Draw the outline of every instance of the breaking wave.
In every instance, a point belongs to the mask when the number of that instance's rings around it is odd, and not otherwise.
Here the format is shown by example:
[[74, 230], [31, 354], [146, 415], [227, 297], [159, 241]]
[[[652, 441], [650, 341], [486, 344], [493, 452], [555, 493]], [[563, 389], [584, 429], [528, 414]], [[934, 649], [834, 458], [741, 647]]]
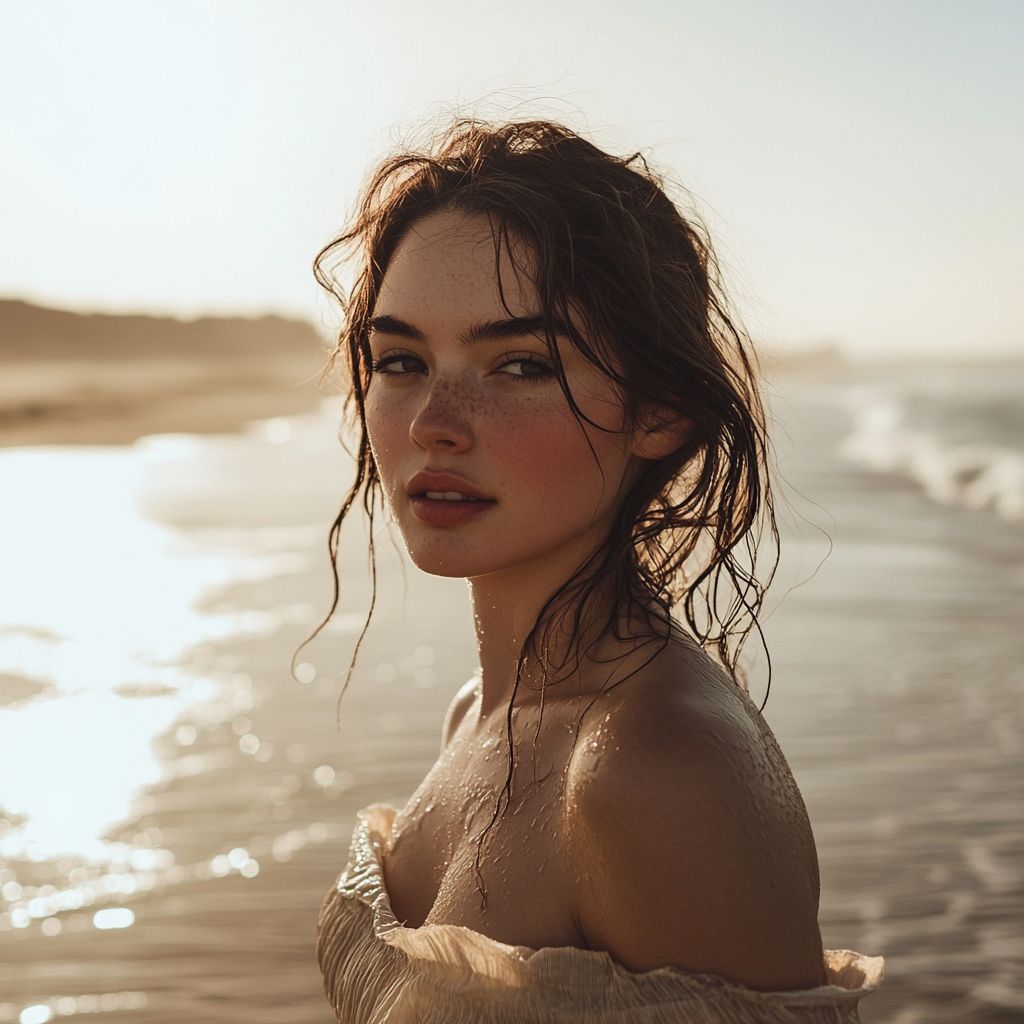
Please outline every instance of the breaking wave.
[[858, 464], [875, 471], [898, 474], [917, 482], [929, 497], [938, 502], [964, 505], [979, 509], [990, 507], [1006, 520], [1024, 520], [1024, 451], [986, 443], [957, 443], [943, 438], [940, 430], [921, 428], [912, 423], [904, 406], [892, 397], [856, 392], [849, 397], [854, 413], [854, 430], [840, 448], [843, 456]]

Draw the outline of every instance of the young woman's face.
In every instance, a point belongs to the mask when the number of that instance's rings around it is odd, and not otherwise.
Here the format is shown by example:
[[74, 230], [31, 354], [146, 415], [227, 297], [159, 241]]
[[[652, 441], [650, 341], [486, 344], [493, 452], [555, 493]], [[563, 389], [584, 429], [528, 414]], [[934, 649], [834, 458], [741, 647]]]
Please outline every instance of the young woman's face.
[[[414, 563], [426, 572], [444, 576], [475, 577], [542, 562], [569, 572], [606, 536], [633, 463], [633, 440], [616, 387], [563, 338], [558, 345], [570, 391], [583, 415], [604, 429], [587, 426], [576, 419], [560, 386], [546, 345], [534, 286], [515, 272], [505, 252], [497, 259], [490, 223], [482, 216], [443, 211], [424, 218], [410, 229], [390, 261], [372, 317], [370, 338], [374, 367], [365, 403], [366, 423], [374, 458], [393, 513]], [[518, 262], [529, 267], [529, 253], [524, 250]]]

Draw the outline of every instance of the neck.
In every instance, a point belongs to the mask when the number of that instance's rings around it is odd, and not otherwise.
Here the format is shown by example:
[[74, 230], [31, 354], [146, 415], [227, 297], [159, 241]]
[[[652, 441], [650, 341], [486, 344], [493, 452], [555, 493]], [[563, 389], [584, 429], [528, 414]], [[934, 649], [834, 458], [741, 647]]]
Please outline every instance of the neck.
[[[548, 602], [595, 549], [589, 545], [576, 552], [576, 556], [518, 566], [469, 580], [481, 669], [482, 715], [486, 717], [496, 710], [504, 711], [513, 697], [520, 656], [526, 642]], [[551, 665], [560, 666], [568, 656], [570, 664], [575, 664], [573, 645], [581, 652], [594, 652], [603, 671], [600, 679], [590, 679], [590, 658], [581, 658], [571, 678], [545, 681], [535, 664], [527, 664], [516, 695], [517, 702], [536, 692], [541, 685], [555, 686], [566, 695], [578, 696], [583, 691], [602, 686], [619, 658], [636, 650], [636, 640], [619, 640], [613, 633], [625, 637], [634, 632], [626, 622], [623, 629], [600, 634], [615, 595], [599, 590], [588, 598], [579, 633], [571, 634], [557, 625], [550, 635], [544, 635], [545, 657]], [[556, 617], [574, 610], [570, 607], [554, 608]]]
[[496, 579], [490, 576], [471, 579], [469, 583], [481, 670], [482, 714], [486, 716], [497, 709], [507, 706], [514, 688], [520, 655], [527, 638], [534, 627], [549, 595], [521, 580]]
[[485, 716], [497, 709], [505, 709], [513, 694], [520, 655], [547, 602], [572, 575], [594, 549], [589, 543], [575, 551], [562, 551], [556, 559], [551, 557], [515, 566], [468, 580], [473, 611], [481, 669], [482, 712]]

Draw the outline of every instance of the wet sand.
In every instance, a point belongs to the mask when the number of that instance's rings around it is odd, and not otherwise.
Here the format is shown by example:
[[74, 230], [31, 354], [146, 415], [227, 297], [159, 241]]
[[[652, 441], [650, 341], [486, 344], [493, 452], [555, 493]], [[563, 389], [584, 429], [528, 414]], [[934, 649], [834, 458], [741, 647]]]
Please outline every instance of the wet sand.
[[146, 435], [181, 432], [214, 433], [235, 432], [254, 419], [307, 412], [320, 402], [317, 383], [323, 360], [315, 357], [273, 360], [265, 359], [241, 369], [233, 362], [197, 359], [61, 363], [26, 361], [0, 363], [0, 446], [51, 444], [126, 444]]
[[[218, 686], [216, 697], [193, 708], [156, 742], [167, 780], [139, 791], [132, 814], [109, 833], [131, 850], [158, 847], [173, 854], [175, 866], [157, 870], [131, 894], [109, 894], [91, 906], [0, 929], [0, 1020], [14, 1020], [26, 1005], [49, 1004], [55, 1015], [92, 1012], [105, 998], [112, 1021], [331, 1022], [312, 954], [316, 916], [321, 898], [343, 865], [355, 809], [375, 801], [402, 802], [432, 763], [446, 703], [476, 665], [463, 584], [407, 572], [382, 542], [381, 601], [350, 690], [336, 719], [337, 686], [368, 600], [364, 536], [353, 529], [342, 548], [343, 595], [337, 623], [299, 655], [316, 669], [305, 685], [289, 677], [289, 661], [326, 603], [329, 587], [322, 537], [343, 482], [342, 465], [294, 439], [270, 449], [254, 434], [252, 441], [210, 450], [204, 467], [184, 456], [149, 493], [147, 515], [209, 547], [260, 547], [291, 558], [286, 568], [256, 580], [238, 580], [203, 597], [206, 610], [260, 614], [262, 625], [181, 651], [181, 663]], [[780, 387], [781, 463], [797, 509], [829, 530], [835, 549], [814, 577], [789, 595], [767, 624], [776, 672], [766, 717], [779, 736], [808, 803], [822, 864], [822, 929], [826, 945], [887, 956], [887, 982], [861, 1008], [868, 1024], [950, 1021], [1010, 1023], [1024, 1010], [1024, 803], [1022, 799], [1024, 545], [1019, 524], [1000, 522], [991, 512], [937, 505], [910, 483], [859, 470], [835, 454], [851, 423], [824, 382], [802, 381]], [[62, 889], [79, 861], [12, 861], [19, 885]], [[794, 519], [803, 565], [787, 561], [781, 579], [808, 577], [827, 547], [819, 534]], [[99, 906], [132, 908], [136, 923], [125, 930], [96, 931], [90, 919]], [[240, 849], [259, 867], [253, 878], [221, 859]], [[46, 935], [44, 921], [59, 918], [60, 933]]]

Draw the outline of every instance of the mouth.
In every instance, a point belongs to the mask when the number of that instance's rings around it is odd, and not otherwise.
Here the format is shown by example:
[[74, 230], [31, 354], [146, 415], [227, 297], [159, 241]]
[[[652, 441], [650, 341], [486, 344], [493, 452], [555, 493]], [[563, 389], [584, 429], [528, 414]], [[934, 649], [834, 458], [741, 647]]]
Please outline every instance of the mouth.
[[481, 501], [486, 500], [457, 491], [431, 491], [427, 490], [421, 495], [413, 495], [423, 497], [433, 501], [448, 501], [453, 502], [460, 501], [464, 502]]
[[480, 516], [498, 503], [494, 500], [485, 496], [469, 483], [451, 474], [422, 472], [415, 475], [409, 482], [407, 489], [412, 510], [417, 519], [430, 525], [447, 526], [463, 523]]

